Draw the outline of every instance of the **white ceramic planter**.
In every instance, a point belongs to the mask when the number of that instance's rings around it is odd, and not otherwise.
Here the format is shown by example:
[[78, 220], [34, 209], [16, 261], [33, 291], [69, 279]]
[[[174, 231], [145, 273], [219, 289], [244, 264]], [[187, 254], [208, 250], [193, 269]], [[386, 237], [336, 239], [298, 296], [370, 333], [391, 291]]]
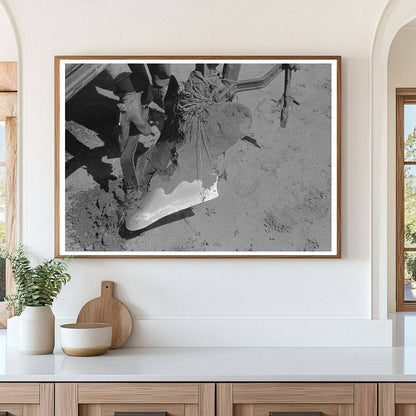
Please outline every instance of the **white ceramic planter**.
[[19, 351], [23, 354], [48, 354], [53, 352], [55, 340], [55, 336], [54, 332], [55, 326], [55, 318], [50, 306], [41, 306], [35, 307], [27, 306], [20, 316], [19, 323]]

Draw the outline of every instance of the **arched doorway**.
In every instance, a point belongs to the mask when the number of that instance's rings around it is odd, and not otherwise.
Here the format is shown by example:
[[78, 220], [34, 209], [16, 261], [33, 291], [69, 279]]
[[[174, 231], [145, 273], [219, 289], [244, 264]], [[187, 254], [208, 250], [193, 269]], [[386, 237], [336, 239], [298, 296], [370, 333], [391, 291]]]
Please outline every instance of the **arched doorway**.
[[412, 0], [393, 0], [388, 3], [380, 20], [374, 39], [371, 55], [371, 125], [372, 157], [371, 164], [372, 186], [371, 226], [372, 232], [371, 240], [372, 276], [372, 319], [387, 319], [388, 267], [388, 260], [392, 254], [389, 250], [389, 235], [387, 225], [389, 221], [389, 216], [396, 215], [388, 207], [389, 196], [388, 187], [388, 106], [387, 84], [388, 78], [388, 58], [391, 44], [396, 34], [400, 28], [416, 17], [416, 3]]

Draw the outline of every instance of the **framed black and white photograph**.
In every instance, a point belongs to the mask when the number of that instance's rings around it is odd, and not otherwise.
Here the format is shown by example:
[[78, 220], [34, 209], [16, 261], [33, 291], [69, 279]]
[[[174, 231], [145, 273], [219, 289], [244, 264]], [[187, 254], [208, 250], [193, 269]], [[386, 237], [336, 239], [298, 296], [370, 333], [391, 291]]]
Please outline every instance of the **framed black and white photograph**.
[[341, 225], [340, 205], [341, 123], [341, 58], [336, 57], [96, 57], [60, 56], [55, 58], [56, 204], [55, 208], [56, 256], [121, 257], [340, 257]]

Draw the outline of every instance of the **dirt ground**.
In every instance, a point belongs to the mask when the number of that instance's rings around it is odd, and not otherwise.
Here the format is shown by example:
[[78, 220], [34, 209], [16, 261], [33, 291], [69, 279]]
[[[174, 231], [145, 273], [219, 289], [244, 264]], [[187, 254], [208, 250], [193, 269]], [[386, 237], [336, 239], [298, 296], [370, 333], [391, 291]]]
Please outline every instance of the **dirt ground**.
[[[237, 94], [236, 100], [250, 109], [252, 113], [251, 135], [261, 147], [256, 147], [245, 141], [239, 141], [225, 153], [225, 178], [220, 179], [218, 185], [219, 197], [189, 209], [140, 233], [129, 233], [122, 227], [124, 194], [119, 159], [120, 155], [113, 130], [117, 122], [116, 102], [95, 87], [105, 84], [105, 75], [98, 77], [68, 102], [66, 108], [66, 180], [65, 185], [66, 251], [311, 251], [327, 251], [331, 249], [331, 94], [330, 65], [302, 65], [292, 78], [292, 95], [299, 104], [291, 107], [286, 128], [280, 128], [280, 114], [277, 104], [283, 92], [284, 74], [280, 75], [264, 89]], [[270, 69], [269, 65], [247, 64], [242, 66], [239, 79], [253, 78], [262, 75]], [[172, 65], [173, 74], [183, 83], [194, 65]]]

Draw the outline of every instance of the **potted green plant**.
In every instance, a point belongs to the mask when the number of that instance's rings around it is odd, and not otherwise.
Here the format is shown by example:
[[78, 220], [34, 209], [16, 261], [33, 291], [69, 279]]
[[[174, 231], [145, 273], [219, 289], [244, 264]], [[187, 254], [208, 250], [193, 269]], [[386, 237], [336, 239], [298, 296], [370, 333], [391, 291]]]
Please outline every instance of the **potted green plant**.
[[21, 353], [30, 354], [47, 354], [52, 352], [54, 348], [54, 340], [55, 318], [51, 309], [51, 305], [63, 287], [70, 279], [67, 262], [68, 258], [46, 260], [33, 268], [23, 246], [19, 246], [16, 250], [11, 251], [1, 250], [0, 256], [10, 261], [11, 268], [16, 286], [16, 293], [5, 297], [9, 309], [13, 311], [15, 315], [19, 316], [19, 349]]

